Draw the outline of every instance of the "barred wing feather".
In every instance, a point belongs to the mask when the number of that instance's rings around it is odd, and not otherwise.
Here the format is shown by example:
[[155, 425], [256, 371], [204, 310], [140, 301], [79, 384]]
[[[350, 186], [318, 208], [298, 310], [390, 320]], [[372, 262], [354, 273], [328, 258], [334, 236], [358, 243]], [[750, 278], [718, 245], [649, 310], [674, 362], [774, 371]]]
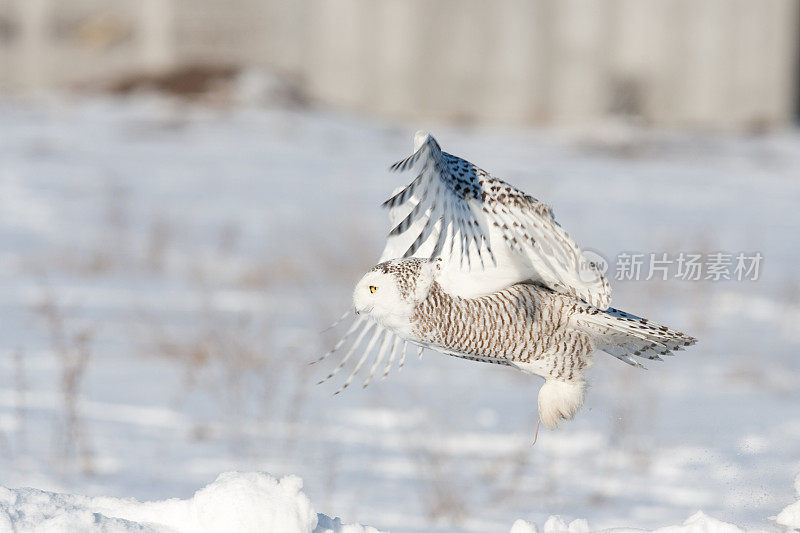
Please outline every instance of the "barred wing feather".
[[392, 226], [381, 260], [413, 256], [442, 257], [445, 267], [458, 281], [455, 293], [487, 293], [521, 281], [537, 281], [557, 291], [577, 297], [601, 309], [606, 309], [610, 303], [610, 287], [604, 275], [586, 257], [562, 227], [556, 222], [550, 207], [465, 160], [442, 151], [436, 140], [428, 134], [420, 132], [415, 136], [415, 153], [389, 167], [394, 171], [416, 170], [416, 176], [407, 186], [398, 190], [384, 204], [390, 211]]

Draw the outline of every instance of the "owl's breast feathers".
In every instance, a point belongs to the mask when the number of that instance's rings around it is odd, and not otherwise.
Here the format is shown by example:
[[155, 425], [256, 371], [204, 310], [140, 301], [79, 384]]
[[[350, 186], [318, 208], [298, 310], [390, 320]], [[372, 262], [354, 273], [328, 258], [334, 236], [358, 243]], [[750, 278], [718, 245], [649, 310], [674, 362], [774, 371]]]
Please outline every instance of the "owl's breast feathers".
[[573, 314], [582, 312], [583, 303], [532, 284], [518, 284], [488, 295], [475, 298], [463, 298], [446, 293], [438, 283], [434, 283], [427, 297], [416, 306], [412, 321], [412, 330], [416, 341], [449, 354], [512, 366], [547, 377], [570, 379], [588, 364], [586, 357], [594, 348], [589, 335], [571, 326], [570, 318]]

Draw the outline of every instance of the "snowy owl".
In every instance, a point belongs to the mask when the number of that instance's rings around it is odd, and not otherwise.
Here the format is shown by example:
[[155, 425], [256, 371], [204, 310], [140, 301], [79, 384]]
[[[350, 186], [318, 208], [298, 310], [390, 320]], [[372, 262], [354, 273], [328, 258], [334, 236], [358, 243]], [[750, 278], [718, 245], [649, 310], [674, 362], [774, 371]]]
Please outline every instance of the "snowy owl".
[[365, 388], [385, 358], [384, 378], [388, 373], [400, 349], [402, 366], [408, 343], [466, 359], [510, 366], [545, 379], [538, 396], [540, 420], [548, 429], [572, 418], [583, 403], [586, 383], [584, 372], [591, 364], [591, 353], [600, 349], [634, 366], [641, 366], [632, 356], [657, 360], [697, 341], [690, 336], [609, 307], [611, 290], [605, 277], [584, 255], [553, 217], [551, 208], [462, 159], [442, 151], [434, 137], [422, 132], [415, 135], [415, 153], [390, 167], [394, 170], [418, 169], [417, 177], [383, 204], [389, 208], [392, 228], [379, 264], [366, 273], [356, 285], [353, 296], [355, 320], [346, 334], [320, 361], [354, 338], [342, 361], [324, 381], [337, 373], [361, 346], [363, 353], [349, 377], [336, 393], [347, 387], [377, 346], [377, 354], [364, 384]]

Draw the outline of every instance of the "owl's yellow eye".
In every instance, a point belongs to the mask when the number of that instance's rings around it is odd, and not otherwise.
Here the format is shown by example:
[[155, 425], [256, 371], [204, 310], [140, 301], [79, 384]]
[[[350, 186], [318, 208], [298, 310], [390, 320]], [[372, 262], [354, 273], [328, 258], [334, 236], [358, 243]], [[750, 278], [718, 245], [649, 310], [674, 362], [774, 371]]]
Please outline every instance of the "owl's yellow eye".
[[377, 291], [377, 287], [375, 286], [369, 286], [370, 293], [375, 293]]

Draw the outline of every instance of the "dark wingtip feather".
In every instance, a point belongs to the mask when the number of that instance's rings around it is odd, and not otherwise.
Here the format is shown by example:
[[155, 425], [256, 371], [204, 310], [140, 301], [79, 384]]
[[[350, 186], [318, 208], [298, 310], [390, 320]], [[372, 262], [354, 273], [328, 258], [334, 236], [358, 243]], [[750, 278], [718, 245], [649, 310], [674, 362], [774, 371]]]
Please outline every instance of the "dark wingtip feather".
[[413, 166], [420, 154], [421, 150], [401, 160], [396, 162], [389, 167], [389, 170], [393, 172], [402, 172]]

